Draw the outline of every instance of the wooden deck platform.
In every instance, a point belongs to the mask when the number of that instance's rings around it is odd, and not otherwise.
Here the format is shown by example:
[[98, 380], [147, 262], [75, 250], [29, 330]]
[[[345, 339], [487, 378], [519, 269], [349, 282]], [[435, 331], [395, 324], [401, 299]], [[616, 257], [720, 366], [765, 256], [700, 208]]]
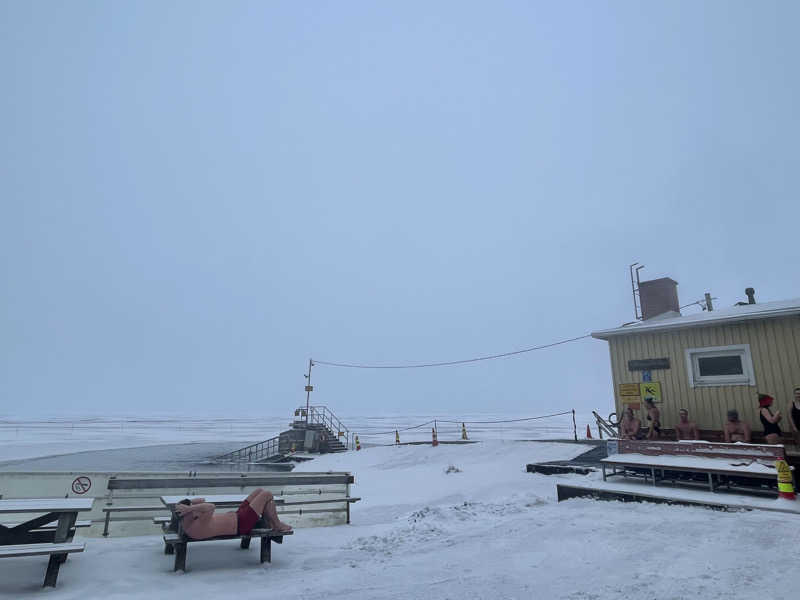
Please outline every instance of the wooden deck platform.
[[574, 498], [592, 498], [598, 500], [613, 500], [625, 502], [647, 502], [685, 506], [699, 506], [716, 510], [730, 511], [759, 510], [785, 513], [800, 516], [800, 501], [752, 497], [692, 490], [659, 488], [655, 489], [637, 484], [592, 482], [588, 483], [557, 483], [558, 502]]

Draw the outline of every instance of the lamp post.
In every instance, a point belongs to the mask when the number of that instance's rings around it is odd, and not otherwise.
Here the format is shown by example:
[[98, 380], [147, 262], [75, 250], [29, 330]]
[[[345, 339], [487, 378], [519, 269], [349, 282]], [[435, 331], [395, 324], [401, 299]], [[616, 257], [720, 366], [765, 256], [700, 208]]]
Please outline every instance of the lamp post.
[[311, 371], [313, 364], [313, 359], [309, 359], [308, 372], [304, 377], [307, 379], [306, 383], [305, 390], [307, 394], [306, 413], [306, 424], [308, 425], [309, 421], [310, 401], [310, 394], [313, 390], [313, 386], [311, 384]]

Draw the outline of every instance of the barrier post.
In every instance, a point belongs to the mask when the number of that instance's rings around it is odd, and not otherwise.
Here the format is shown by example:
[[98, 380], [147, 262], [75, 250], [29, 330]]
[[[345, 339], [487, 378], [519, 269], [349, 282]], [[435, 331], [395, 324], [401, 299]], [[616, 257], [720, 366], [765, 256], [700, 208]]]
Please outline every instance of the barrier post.
[[578, 441], [577, 432], [576, 420], [575, 415], [575, 411], [576, 410], [572, 409], [573, 430], [574, 436], [574, 441]]
[[779, 498], [784, 498], [790, 500], [795, 500], [796, 496], [795, 491], [793, 486], [791, 469], [786, 461], [782, 459], [774, 461], [777, 473], [777, 480], [778, 484]]

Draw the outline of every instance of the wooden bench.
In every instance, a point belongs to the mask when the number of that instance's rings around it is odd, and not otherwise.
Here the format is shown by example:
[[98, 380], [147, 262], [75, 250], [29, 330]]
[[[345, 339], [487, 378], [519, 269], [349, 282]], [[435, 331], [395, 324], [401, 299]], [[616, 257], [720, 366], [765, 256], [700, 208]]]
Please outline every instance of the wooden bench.
[[102, 512], [105, 513], [104, 529], [102, 535], [106, 538], [109, 534], [109, 529], [111, 518], [111, 514], [115, 512], [139, 512], [164, 511], [164, 505], [155, 505], [137, 506], [131, 505], [129, 506], [110, 506], [102, 508]]
[[261, 527], [252, 529], [249, 534], [220, 536], [201, 540], [196, 540], [188, 537], [181, 531], [164, 535], [165, 554], [175, 554], [174, 571], [186, 571], [186, 558], [189, 543], [236, 539], [240, 539], [240, 548], [248, 549], [252, 538], [260, 538], [261, 542], [260, 551], [260, 563], [271, 562], [271, 542], [283, 543], [283, 536], [294, 534], [291, 532], [275, 532], [269, 529]]
[[0, 546], [0, 558], [21, 557], [47, 555], [50, 557], [43, 585], [43, 587], [55, 587], [60, 567], [63, 561], [60, 557], [64, 557], [68, 554], [78, 552], [83, 552], [85, 548], [85, 544], [65, 543], [37, 543], [33, 544], [9, 545]]
[[[718, 482], [724, 481], [729, 489], [732, 482], [747, 484], [752, 480], [762, 484], [764, 480], [776, 483], [777, 475], [774, 466], [775, 461], [784, 457], [784, 447], [777, 445], [731, 444], [694, 441], [666, 442], [655, 440], [610, 440], [608, 444], [609, 456], [602, 460], [603, 481], [609, 476], [618, 475], [625, 477], [629, 475], [644, 477], [646, 483], [650, 478], [654, 486], [659, 480], [690, 482], [698, 475], [705, 475], [709, 489], [713, 492]], [[613, 469], [611, 474], [607, 473], [607, 466]]]
[[[261, 487], [273, 492], [279, 505], [284, 497], [280, 490], [285, 486], [300, 486], [304, 488], [301, 492], [288, 492], [306, 496], [330, 494], [323, 487], [344, 486], [346, 490], [355, 481], [351, 473], [329, 473], [282, 473], [232, 474], [228, 476], [213, 476], [200, 473], [192, 476], [140, 478], [132, 477], [111, 477], [108, 482], [107, 506], [102, 509], [105, 514], [103, 536], [108, 536], [113, 513], [160, 512], [165, 510], [164, 504], [149, 504], [137, 505], [126, 503], [122, 505], [113, 505], [114, 494], [120, 492], [133, 494], [145, 498], [149, 490], [181, 490], [185, 497], [204, 496], [208, 494], [199, 490], [212, 490], [222, 488], [238, 488], [243, 491]], [[284, 506], [290, 507], [285, 513], [301, 514], [342, 512], [346, 514], [346, 522], [350, 524], [350, 505], [360, 499], [349, 497], [343, 489], [343, 495], [332, 498], [326, 498], [291, 501], [284, 502]], [[342, 508], [303, 509], [302, 506], [308, 504], [336, 504], [345, 504]], [[157, 492], [148, 498], [151, 501], [157, 499]], [[163, 523], [153, 521], [159, 526]]]
[[[57, 528], [57, 522], [53, 521], [53, 522], [47, 524], [39, 527], [31, 531], [55, 531]], [[72, 526], [72, 528], [86, 528], [92, 525], [92, 520], [80, 520], [75, 522]], [[13, 527], [20, 524], [18, 523], [2, 523], [6, 527]]]

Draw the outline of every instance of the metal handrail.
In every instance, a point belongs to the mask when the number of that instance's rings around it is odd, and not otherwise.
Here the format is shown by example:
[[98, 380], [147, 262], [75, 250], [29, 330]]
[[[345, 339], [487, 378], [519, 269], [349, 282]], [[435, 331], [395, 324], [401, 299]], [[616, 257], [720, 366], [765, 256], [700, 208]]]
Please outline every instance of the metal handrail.
[[[346, 448], [351, 449], [352, 435], [350, 431], [332, 411], [326, 406], [319, 405], [309, 407], [308, 422], [314, 424], [320, 424], [326, 427], [337, 435], [337, 440], [341, 437], [345, 438], [344, 444]], [[301, 407], [297, 409], [302, 416], [306, 411], [305, 407]], [[345, 434], [343, 436], [338, 436], [339, 431]]]
[[217, 456], [215, 460], [225, 461], [226, 460], [238, 461], [247, 460], [247, 462], [252, 462], [280, 454], [279, 447], [280, 435], [245, 447], [232, 452]]
[[611, 422], [604, 419], [595, 411], [592, 411], [592, 413], [595, 417], [600, 434], [601, 440], [604, 431], [609, 438], [619, 438], [619, 432]]

